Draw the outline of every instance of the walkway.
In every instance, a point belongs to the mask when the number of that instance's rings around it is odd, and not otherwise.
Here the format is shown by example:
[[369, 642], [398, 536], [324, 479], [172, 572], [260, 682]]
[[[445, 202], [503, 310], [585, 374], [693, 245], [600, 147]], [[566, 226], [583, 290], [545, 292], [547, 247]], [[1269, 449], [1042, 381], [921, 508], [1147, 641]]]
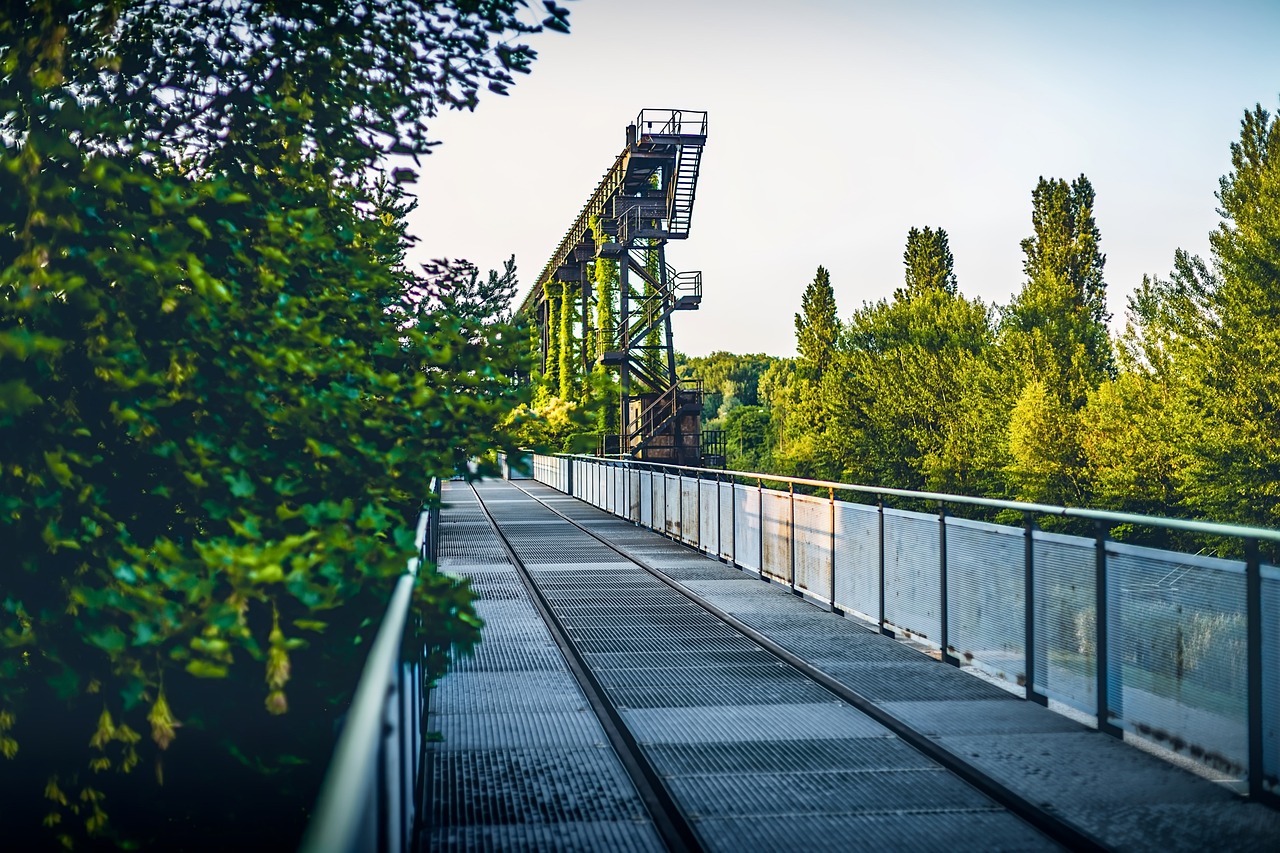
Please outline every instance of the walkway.
[[[658, 849], [663, 845], [736, 851], [781, 849], [1039, 850], [1090, 845], [1122, 850], [1273, 850], [1280, 846], [1280, 813], [1243, 801], [1222, 787], [925, 656], [854, 621], [814, 608], [789, 592], [531, 481], [479, 483], [477, 491], [540, 593], [531, 595], [468, 485], [450, 482], [441, 521], [441, 569], [470, 577], [486, 627], [476, 656], [458, 662], [430, 697], [429, 729], [442, 738], [430, 751], [428, 849]], [[571, 641], [567, 659], [538, 611], [539, 599]], [[603, 695], [605, 723], [592, 711], [591, 686]], [[586, 694], [570, 672], [578, 663], [588, 668]], [[644, 566], [703, 600], [698, 603]], [[634, 562], [589, 534], [599, 534]], [[646, 768], [658, 793], [646, 791]]]

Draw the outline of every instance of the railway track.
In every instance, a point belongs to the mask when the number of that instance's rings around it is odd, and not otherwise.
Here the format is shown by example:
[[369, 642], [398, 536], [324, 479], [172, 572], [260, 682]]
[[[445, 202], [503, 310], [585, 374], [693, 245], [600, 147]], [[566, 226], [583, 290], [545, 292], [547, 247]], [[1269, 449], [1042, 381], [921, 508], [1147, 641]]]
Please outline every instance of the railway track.
[[[642, 556], [618, 545], [512, 481], [508, 485], [539, 507], [531, 520], [525, 503], [520, 522], [503, 523], [504, 508], [512, 503], [473, 487], [478, 501], [650, 813], [656, 830], [671, 851], [724, 848], [735, 796], [743, 796], [744, 779], [803, 779], [831, 786], [829, 815], [813, 807], [814, 792], [773, 791], [763, 782], [764, 795], [794, 796], [798, 804], [790, 820], [876, 818], [879, 810], [908, 822], [937, 848], [958, 837], [987, 848], [1101, 850], [1108, 848], [1043, 804], [1028, 799], [831, 674], [730, 613]], [[749, 730], [774, 708], [788, 709], [792, 718], [780, 720], [757, 750], [756, 740], [736, 751], [720, 746], [684, 746], [689, 755], [718, 750], [712, 763], [738, 772], [718, 778], [701, 764], [689, 777], [673, 774], [682, 742], [712, 744], [716, 735], [706, 735], [707, 706], [726, 719], [724, 725]], [[778, 770], [795, 767], [807, 750], [825, 773], [800, 778]]]

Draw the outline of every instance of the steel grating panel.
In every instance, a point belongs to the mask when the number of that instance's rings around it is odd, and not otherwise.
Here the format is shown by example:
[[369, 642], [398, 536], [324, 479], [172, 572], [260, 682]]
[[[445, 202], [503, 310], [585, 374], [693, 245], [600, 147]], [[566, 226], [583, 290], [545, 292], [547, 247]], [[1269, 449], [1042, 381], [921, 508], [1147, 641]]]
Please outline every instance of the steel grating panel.
[[1262, 639], [1262, 663], [1263, 765], [1261, 770], [1264, 786], [1273, 793], [1280, 793], [1280, 568], [1264, 564], [1262, 571], [1261, 611], [1263, 615], [1261, 627]]
[[694, 565], [678, 563], [659, 565], [665, 575], [679, 581], [698, 581], [703, 580], [732, 582], [745, 581], [759, 581], [754, 575], [744, 573], [739, 570], [727, 567], [712, 565]]
[[484, 750], [461, 752], [432, 748], [433, 791], [437, 787], [444, 793], [432, 803], [432, 825], [437, 828], [472, 825], [646, 820], [648, 816], [641, 801], [631, 791], [625, 774], [607, 752], [592, 747], [557, 750], [536, 749]]
[[840, 608], [861, 614], [873, 620], [880, 620], [879, 514], [876, 507], [837, 500], [835, 509], [836, 539], [835, 565], [836, 581], [836, 603]]
[[1061, 849], [1024, 822], [1010, 814], [996, 811], [954, 813], [870, 814], [825, 816], [809, 815], [788, 819], [775, 815], [704, 819], [698, 823], [700, 837], [706, 840], [708, 851], [724, 853], [739, 853], [750, 850], [802, 850], [806, 853], [843, 853], [852, 849], [922, 853], [945, 853], [974, 849], [975, 840], [980, 839], [981, 848], [989, 853], [1028, 853]]
[[1018, 528], [948, 517], [946, 534], [948, 586], [948, 639], [952, 652], [965, 663], [993, 674], [1003, 673], [1011, 683], [1025, 683], [1025, 532]]
[[725, 682], [708, 689], [707, 685], [673, 684], [642, 686], [619, 686], [608, 690], [611, 699], [618, 708], [642, 708], [707, 707], [727, 705], [750, 705], [755, 706], [778, 705], [815, 704], [833, 701], [833, 696], [826, 690], [813, 683], [800, 681], [792, 677], [778, 677], [767, 681], [757, 680], [750, 682]]
[[694, 813], [722, 818], [769, 815], [790, 816], [809, 814], [842, 815], [875, 814], [914, 815], [1003, 810], [976, 789], [940, 767], [883, 770], [837, 770], [818, 773], [756, 773], [748, 775], [705, 775], [672, 777], [670, 783], [673, 793]]
[[649, 637], [611, 637], [585, 638], [575, 643], [585, 653], [637, 653], [646, 652], [657, 653], [719, 651], [747, 650], [756, 647], [750, 641], [739, 636], [692, 636], [661, 638]]
[[642, 639], [679, 642], [724, 639], [743, 640], [739, 634], [721, 623], [705, 619], [700, 624], [659, 624], [651, 622], [631, 623], [622, 623], [608, 626], [580, 624], [580, 620], [566, 620], [566, 628], [576, 640], [589, 641], [600, 641]]
[[575, 712], [586, 708], [586, 701], [573, 678], [568, 672], [547, 670], [534, 672], [451, 672], [432, 689], [429, 700], [430, 713], [437, 715], [491, 713], [498, 709], [511, 713], [550, 712], [558, 711]]
[[940, 609], [941, 598], [940, 575], [940, 530], [937, 516], [914, 512], [884, 508], [885, 621], [908, 632], [915, 639], [923, 639], [936, 646], [941, 632]]
[[634, 652], [606, 653], [591, 653], [586, 655], [593, 669], [603, 670], [616, 669], [669, 669], [682, 671], [694, 668], [719, 668], [727, 664], [750, 665], [772, 665], [777, 659], [760, 647], [737, 649], [712, 649], [695, 652], [680, 650], [643, 653]]
[[761, 492], [762, 510], [763, 538], [761, 545], [763, 574], [790, 583], [792, 575], [791, 528], [791, 497], [789, 493], [766, 489]]
[[833, 508], [830, 500], [797, 494], [794, 499], [794, 544], [795, 582], [796, 587], [823, 601], [831, 601], [833, 558], [832, 518]]
[[842, 770], [890, 770], [934, 767], [933, 763], [917, 750], [896, 738], [824, 739], [820, 738], [748, 742], [654, 745], [649, 753], [659, 772], [672, 776], [729, 773], [813, 773]]
[[510, 672], [553, 671], [563, 668], [564, 660], [559, 650], [548, 639], [546, 646], [523, 646], [482, 641], [473, 648], [471, 655], [454, 655], [449, 669], [454, 672]]
[[775, 740], [794, 738], [867, 738], [892, 737], [887, 729], [849, 706], [833, 701], [828, 704], [801, 704], [758, 706], [718, 706], [699, 708], [632, 709], [621, 712], [624, 719], [640, 743], [696, 743]]
[[786, 676], [786, 665], [776, 660], [773, 664], [722, 664], [716, 667], [625, 669], [604, 670], [597, 674], [599, 683], [606, 687], [652, 687], [669, 685], [697, 686], [710, 691], [728, 685], [761, 681], [775, 681]]
[[465, 574], [470, 582], [470, 589], [477, 600], [523, 600], [527, 594], [518, 577], [513, 572], [483, 571], [472, 571]]
[[1238, 778], [1246, 777], [1248, 761], [1245, 584], [1244, 563], [1108, 542], [1108, 629], [1109, 633], [1108, 698], [1117, 724], [1190, 755], [1214, 769]]
[[736, 565], [759, 571], [761, 566], [760, 489], [734, 484], [734, 553]]
[[426, 850], [465, 853], [477, 851], [560, 851], [564, 853], [589, 853], [606, 850], [627, 853], [631, 851], [662, 851], [666, 849], [649, 823], [578, 821], [561, 823], [488, 825], [441, 828], [426, 835]]
[[995, 700], [1020, 701], [1017, 697], [999, 687], [961, 671], [928, 659], [911, 662], [865, 662], [856, 660], [856, 655], [852, 655], [842, 663], [836, 663], [834, 658], [824, 658], [823, 671], [859, 694], [874, 702], [907, 701], [930, 701], [945, 697], [945, 701]]

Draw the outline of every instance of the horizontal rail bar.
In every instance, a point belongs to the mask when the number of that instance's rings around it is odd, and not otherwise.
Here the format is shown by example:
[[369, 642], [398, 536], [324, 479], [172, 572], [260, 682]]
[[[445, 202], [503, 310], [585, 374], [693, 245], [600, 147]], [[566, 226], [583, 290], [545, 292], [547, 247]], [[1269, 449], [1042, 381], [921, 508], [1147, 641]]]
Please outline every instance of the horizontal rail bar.
[[783, 475], [696, 467], [629, 459], [614, 459], [578, 454], [556, 454], [562, 458], [591, 460], [595, 462], [674, 470], [780, 483], [785, 483], [881, 496], [891, 496], [1012, 510], [1018, 512], [1095, 520], [1117, 524], [1139, 524], [1210, 535], [1280, 542], [1280, 530], [1264, 528], [1073, 507], [1068, 507], [981, 497], [873, 486], [787, 476]]

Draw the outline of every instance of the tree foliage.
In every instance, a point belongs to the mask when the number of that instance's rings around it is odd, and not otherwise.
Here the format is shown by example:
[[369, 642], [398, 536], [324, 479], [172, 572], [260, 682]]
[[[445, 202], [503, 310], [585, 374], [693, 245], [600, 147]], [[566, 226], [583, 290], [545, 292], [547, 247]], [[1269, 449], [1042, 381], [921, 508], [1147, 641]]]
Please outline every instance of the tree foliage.
[[[57, 840], [174, 846], [173, 828], [217, 847], [239, 824], [266, 827], [274, 844], [291, 844], [330, 748], [331, 734], [390, 586], [414, 548], [412, 522], [432, 475], [448, 475], [469, 457], [514, 443], [502, 423], [521, 395], [510, 380], [523, 366], [502, 300], [514, 290], [514, 268], [483, 281], [468, 264], [441, 264], [419, 275], [405, 266], [408, 171], [376, 169], [381, 153], [426, 151], [425, 122], [441, 107], [473, 107], [479, 87], [502, 88], [534, 56], [528, 48], [494, 44], [536, 28], [517, 19], [518, 2], [368, 4], [323, 0], [304, 6], [238, 3], [18, 3], [0, 17], [0, 219], [11, 238], [0, 243], [0, 521], [9, 568], [0, 609], [0, 765], [5, 839], [28, 839], [42, 821]], [[415, 592], [430, 644], [468, 644], [478, 634], [465, 587], [427, 572]]]
[[[878, 485], [1104, 507], [1147, 514], [1181, 514], [1274, 527], [1280, 519], [1280, 272], [1280, 120], [1259, 106], [1245, 113], [1219, 193], [1221, 222], [1211, 235], [1211, 257], [1202, 260], [1179, 249], [1168, 277], [1146, 277], [1129, 297], [1126, 328], [1113, 342], [1107, 327], [1105, 264], [1092, 184], [1083, 175], [1072, 181], [1041, 178], [1032, 192], [1032, 233], [1023, 243], [1025, 281], [1007, 306], [999, 311], [960, 295], [944, 229], [910, 229], [904, 254], [905, 281], [891, 299], [862, 305], [841, 323], [834, 313], [834, 296], [824, 268], [805, 292], [796, 322], [798, 358], [775, 360], [757, 381], [760, 411], [731, 409], [725, 421], [741, 434], [766, 435], [766, 452], [740, 456], [780, 474], [806, 474]], [[1112, 534], [1167, 545], [1155, 533], [1122, 526]]]

